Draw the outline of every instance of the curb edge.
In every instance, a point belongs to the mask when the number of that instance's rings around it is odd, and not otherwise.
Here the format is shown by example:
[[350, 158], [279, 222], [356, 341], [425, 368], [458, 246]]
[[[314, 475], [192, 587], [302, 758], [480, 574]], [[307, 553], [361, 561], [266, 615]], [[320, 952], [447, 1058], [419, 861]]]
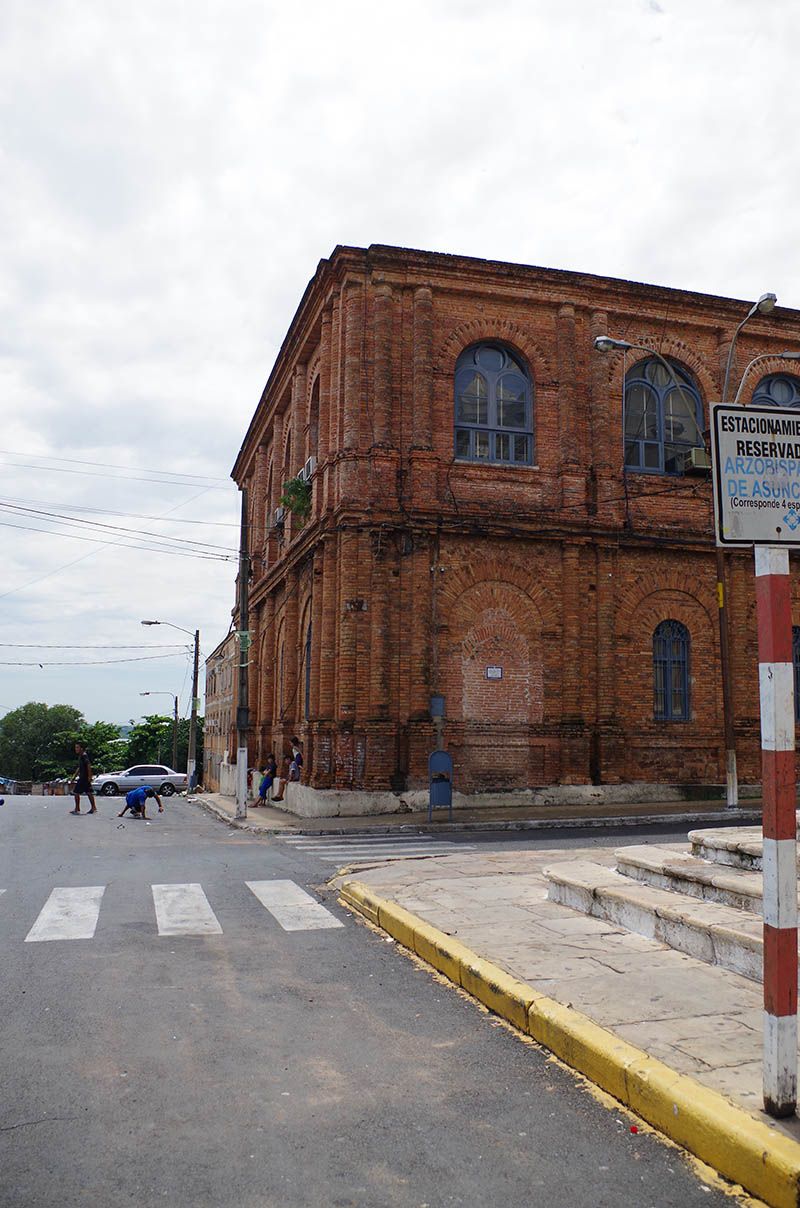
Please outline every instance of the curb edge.
[[554, 1053], [560, 1059], [629, 1108], [663, 1134], [774, 1208], [797, 1208], [800, 1203], [800, 1144], [778, 1133], [721, 1094], [703, 1086], [618, 1037], [573, 1008], [557, 1002], [517, 979], [396, 903], [380, 897], [362, 882], [350, 879], [337, 887], [342, 900], [490, 1009]]

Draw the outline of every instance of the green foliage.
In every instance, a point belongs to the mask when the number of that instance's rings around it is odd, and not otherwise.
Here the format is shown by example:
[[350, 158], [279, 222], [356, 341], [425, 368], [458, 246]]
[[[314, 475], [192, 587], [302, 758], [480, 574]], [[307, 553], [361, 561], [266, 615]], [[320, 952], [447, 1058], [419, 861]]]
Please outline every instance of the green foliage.
[[77, 766], [77, 759], [73, 749], [75, 738], [86, 722], [79, 710], [69, 705], [48, 706], [44, 703], [30, 702], [5, 715], [0, 722], [0, 774], [18, 779], [42, 780], [71, 774]]
[[309, 515], [311, 510], [311, 484], [298, 476], [289, 480], [283, 484], [283, 493], [280, 499], [280, 504], [304, 521]]
[[[128, 766], [139, 763], [158, 763], [172, 765], [173, 718], [165, 715], [149, 715], [134, 725], [130, 731], [127, 747], [127, 761], [124, 766]], [[178, 725], [177, 760], [175, 770], [185, 771], [187, 766], [189, 733], [190, 724], [189, 719], [180, 719]], [[198, 716], [197, 723], [196, 748], [197, 752], [196, 766], [202, 769], [203, 743], [203, 718]]]

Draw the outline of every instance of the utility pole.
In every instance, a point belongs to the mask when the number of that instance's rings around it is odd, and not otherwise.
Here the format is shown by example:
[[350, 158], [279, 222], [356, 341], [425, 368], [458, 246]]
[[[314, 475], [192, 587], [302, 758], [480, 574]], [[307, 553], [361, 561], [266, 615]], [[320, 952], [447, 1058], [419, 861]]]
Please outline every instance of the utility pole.
[[240, 537], [239, 580], [239, 599], [238, 603], [239, 621], [238, 633], [240, 654], [239, 665], [237, 712], [237, 735], [236, 820], [247, 818], [249, 705], [248, 656], [250, 644], [249, 621], [249, 576], [250, 564], [248, 548], [248, 491], [242, 488]]
[[199, 630], [195, 630], [194, 637], [194, 648], [192, 698], [188, 747], [187, 768], [188, 786], [190, 790], [194, 789], [197, 783], [196, 766], [196, 748], [197, 726], [198, 696], [199, 661], [200, 636]]
[[171, 766], [173, 770], [177, 770], [177, 750], [178, 728], [178, 698], [175, 694], [174, 701], [172, 755], [172, 761]]

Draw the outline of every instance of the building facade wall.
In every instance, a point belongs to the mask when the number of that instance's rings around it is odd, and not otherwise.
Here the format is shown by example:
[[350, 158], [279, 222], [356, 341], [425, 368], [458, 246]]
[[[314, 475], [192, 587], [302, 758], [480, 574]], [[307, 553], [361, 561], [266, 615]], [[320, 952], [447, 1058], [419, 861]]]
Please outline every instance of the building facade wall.
[[228, 777], [225, 769], [235, 755], [236, 691], [237, 687], [236, 662], [238, 647], [235, 634], [231, 634], [219, 644], [206, 661], [205, 717], [204, 724], [204, 753], [202, 775], [203, 787], [212, 792], [228, 791]]
[[[608, 333], [659, 351], [694, 375], [708, 427], [708, 405], [719, 397], [727, 346], [746, 304], [601, 278], [389, 248], [339, 248], [319, 266], [295, 315], [234, 467], [235, 480], [250, 493], [252, 762], [285, 752], [293, 733], [304, 739], [306, 779], [317, 788], [401, 789], [425, 786], [433, 733], [428, 707], [432, 692], [446, 696], [446, 744], [454, 758], [456, 786], [464, 792], [503, 791], [556, 783], [721, 782], [725, 777], [716, 580], [709, 478], [623, 473], [624, 357], [594, 352], [593, 337]], [[501, 344], [524, 363], [533, 383], [534, 465], [481, 464], [454, 458], [454, 369], [461, 352], [482, 341]], [[758, 686], [751, 556], [740, 552], [726, 559], [736, 728], [742, 780], [759, 779]], [[690, 716], [682, 721], [655, 721], [653, 702], [653, 632], [666, 620], [678, 621], [690, 632]], [[739, 338], [738, 374], [755, 354], [780, 350], [800, 335], [796, 312], [755, 320]], [[275, 519], [284, 483], [314, 456], [310, 517]], [[751, 383], [783, 365], [767, 360]], [[502, 679], [487, 678], [488, 667], [502, 668]]]

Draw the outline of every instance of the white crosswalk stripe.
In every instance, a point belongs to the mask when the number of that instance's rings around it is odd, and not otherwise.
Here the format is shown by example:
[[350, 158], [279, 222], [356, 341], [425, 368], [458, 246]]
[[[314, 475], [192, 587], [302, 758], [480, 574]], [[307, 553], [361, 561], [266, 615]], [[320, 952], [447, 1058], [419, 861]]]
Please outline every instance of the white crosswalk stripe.
[[91, 939], [95, 933], [105, 886], [85, 886], [74, 888], [54, 888], [26, 938], [26, 942], [38, 942], [56, 940]]
[[158, 934], [168, 936], [222, 934], [222, 928], [217, 919], [200, 884], [190, 883], [186, 884], [155, 884], [151, 886], [157, 920]]
[[251, 891], [272, 915], [284, 930], [289, 931], [311, 930], [342, 927], [344, 924], [311, 896], [290, 880], [274, 880], [268, 881], [246, 882]]
[[476, 850], [475, 844], [456, 843], [426, 835], [412, 834], [405, 836], [399, 835], [359, 836], [287, 836], [284, 841], [295, 848], [308, 852], [325, 863], [347, 864], [394, 860], [418, 856], [453, 854]]
[[[57, 940], [92, 939], [96, 930], [106, 887], [101, 885], [53, 889], [26, 937], [25, 942]], [[223, 934], [223, 929], [202, 886], [198, 883], [172, 883], [150, 885], [158, 936], [218, 936]], [[291, 880], [245, 881], [246, 886], [285, 932], [328, 930], [341, 928], [345, 925], [318, 900]], [[112, 934], [114, 920], [121, 904], [109, 901], [105, 909], [110, 911], [111, 923], [104, 928], [105, 936]], [[236, 898], [226, 893], [225, 902], [227, 910]], [[0, 894], [7, 892], [0, 887]]]

